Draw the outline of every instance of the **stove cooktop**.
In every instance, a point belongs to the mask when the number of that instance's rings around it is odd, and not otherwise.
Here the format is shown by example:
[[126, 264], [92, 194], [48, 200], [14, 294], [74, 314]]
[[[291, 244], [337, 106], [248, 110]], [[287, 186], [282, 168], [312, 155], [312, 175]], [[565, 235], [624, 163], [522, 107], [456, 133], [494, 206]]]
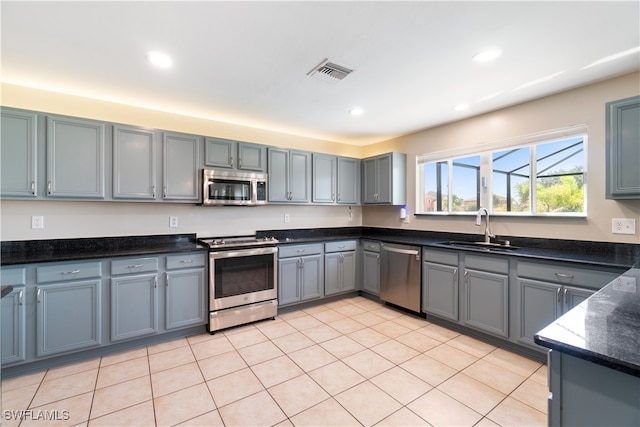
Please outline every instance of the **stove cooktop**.
[[215, 237], [198, 239], [198, 241], [209, 246], [210, 249], [239, 248], [244, 247], [274, 246], [280, 242], [273, 237], [256, 238], [256, 236], [233, 236], [231, 237]]

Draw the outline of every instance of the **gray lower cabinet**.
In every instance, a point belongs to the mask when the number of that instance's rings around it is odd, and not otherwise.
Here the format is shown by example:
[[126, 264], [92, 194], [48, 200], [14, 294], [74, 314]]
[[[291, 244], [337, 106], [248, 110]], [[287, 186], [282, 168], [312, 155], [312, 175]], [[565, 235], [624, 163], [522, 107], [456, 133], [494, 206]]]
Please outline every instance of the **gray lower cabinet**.
[[26, 312], [25, 299], [26, 293], [25, 286], [14, 286], [13, 290], [1, 300], [2, 307], [1, 308], [2, 329], [1, 336], [1, 353], [2, 357], [1, 361], [3, 365], [24, 361], [26, 357], [26, 351], [25, 347], [26, 341], [25, 316]]
[[202, 143], [202, 138], [194, 135], [165, 132], [163, 136], [163, 184], [162, 199], [166, 201], [184, 201], [199, 202], [201, 197], [199, 181], [200, 173], [200, 154]]
[[113, 199], [143, 199], [156, 200], [156, 181], [156, 132], [148, 130], [115, 124], [113, 131]]
[[422, 294], [423, 292], [422, 304], [422, 308], [425, 313], [433, 315], [457, 322], [459, 318], [459, 302], [458, 269], [459, 260], [457, 252], [426, 249], [423, 249]]
[[47, 162], [46, 166], [47, 176], [47, 196], [55, 198], [72, 198], [105, 199], [105, 123], [96, 121], [54, 116], [47, 116]]
[[139, 258], [119, 259], [111, 261], [110, 303], [111, 326], [111, 341], [116, 341], [154, 334], [158, 333], [158, 257], [149, 257], [147, 258]]
[[206, 323], [207, 319], [206, 303], [207, 299], [207, 285], [205, 268], [206, 256], [202, 252], [192, 254], [183, 254], [167, 256], [167, 271], [165, 275], [165, 328], [168, 330]]
[[362, 178], [363, 184], [363, 204], [400, 205], [406, 204], [406, 154], [394, 152], [364, 159], [362, 162], [363, 168]]
[[317, 298], [324, 296], [324, 284], [323, 251], [322, 244], [310, 244], [308, 245], [297, 245], [279, 247], [278, 273], [278, 301], [279, 305], [283, 306]]
[[375, 295], [379, 295], [380, 289], [380, 242], [368, 240], [364, 240], [362, 244], [363, 252], [363, 260], [362, 289], [367, 292]]
[[356, 289], [356, 251], [357, 243], [354, 239], [350, 241], [346, 241], [325, 243], [325, 257], [324, 261], [325, 271], [325, 295], [329, 295], [342, 292], [351, 291]]
[[502, 258], [464, 254], [464, 309], [463, 324], [497, 336], [505, 338], [509, 338], [509, 259]]
[[268, 148], [268, 170], [269, 174], [268, 191], [269, 202], [276, 203], [309, 203], [311, 200], [311, 181], [312, 177], [311, 172], [312, 168], [311, 153], [300, 151]]
[[21, 197], [32, 198], [37, 196], [38, 187], [37, 162], [37, 125], [38, 117], [36, 113], [6, 108], [2, 108], [0, 122], [0, 153], [0, 197]]
[[534, 342], [534, 335], [562, 315], [586, 299], [613, 279], [618, 276], [619, 272], [588, 269], [575, 267], [567, 264], [555, 263], [542, 263], [522, 261], [517, 261], [517, 277], [516, 281], [517, 305], [515, 312], [516, 318], [516, 341], [541, 351], [547, 350]]
[[606, 103], [606, 165], [607, 169], [606, 182], [606, 197], [610, 199], [640, 199], [640, 170], [638, 166], [640, 162], [640, 95], [629, 98]]
[[640, 426], [640, 378], [554, 350], [550, 352], [548, 366], [550, 395], [548, 405], [548, 426]]
[[46, 284], [37, 286], [36, 291], [36, 343], [36, 355], [40, 357], [69, 352], [101, 345], [101, 279], [84, 281], [71, 281], [53, 284]]

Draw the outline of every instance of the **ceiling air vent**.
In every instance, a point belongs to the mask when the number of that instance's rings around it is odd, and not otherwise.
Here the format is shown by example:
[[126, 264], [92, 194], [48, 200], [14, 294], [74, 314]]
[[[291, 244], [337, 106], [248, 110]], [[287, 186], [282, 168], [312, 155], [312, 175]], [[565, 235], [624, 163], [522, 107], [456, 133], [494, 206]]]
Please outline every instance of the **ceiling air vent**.
[[337, 64], [328, 60], [324, 60], [321, 64], [313, 68], [313, 69], [307, 74], [311, 76], [327, 82], [336, 83], [343, 79], [352, 72], [355, 71], [347, 66]]

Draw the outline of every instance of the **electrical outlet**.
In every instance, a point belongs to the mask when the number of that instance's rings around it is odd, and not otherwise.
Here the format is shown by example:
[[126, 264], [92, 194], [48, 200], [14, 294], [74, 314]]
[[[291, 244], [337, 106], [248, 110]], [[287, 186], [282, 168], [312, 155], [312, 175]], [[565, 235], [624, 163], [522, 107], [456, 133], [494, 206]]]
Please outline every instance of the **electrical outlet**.
[[631, 276], [626, 276], [622, 275], [615, 279], [613, 283], [613, 289], [625, 292], [636, 293], [636, 278]]
[[612, 218], [612, 233], [617, 234], [632, 234], [632, 235], [636, 233], [636, 223], [635, 219], [617, 218]]
[[172, 228], [177, 228], [178, 226], [178, 217], [172, 216], [170, 216], [169, 221], [169, 227]]
[[43, 229], [44, 227], [44, 217], [42, 216], [32, 216], [31, 219], [31, 228], [34, 229]]
[[349, 209], [348, 216], [348, 222], [352, 222], [353, 220], [353, 212], [350, 210]]
[[284, 216], [284, 223], [289, 223], [290, 221], [290, 215], [287, 213], [285, 213]]

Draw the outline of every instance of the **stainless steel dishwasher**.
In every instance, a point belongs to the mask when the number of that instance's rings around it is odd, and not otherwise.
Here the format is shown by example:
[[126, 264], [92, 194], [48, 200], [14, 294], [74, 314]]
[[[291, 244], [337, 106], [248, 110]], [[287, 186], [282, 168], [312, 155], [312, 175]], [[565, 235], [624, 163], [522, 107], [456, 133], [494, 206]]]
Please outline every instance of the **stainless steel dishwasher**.
[[380, 291], [380, 299], [415, 312], [420, 312], [421, 308], [421, 297], [420, 274], [421, 267], [419, 247], [387, 243], [381, 243]]

